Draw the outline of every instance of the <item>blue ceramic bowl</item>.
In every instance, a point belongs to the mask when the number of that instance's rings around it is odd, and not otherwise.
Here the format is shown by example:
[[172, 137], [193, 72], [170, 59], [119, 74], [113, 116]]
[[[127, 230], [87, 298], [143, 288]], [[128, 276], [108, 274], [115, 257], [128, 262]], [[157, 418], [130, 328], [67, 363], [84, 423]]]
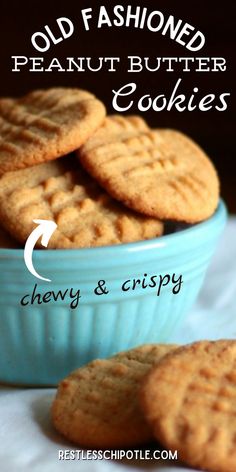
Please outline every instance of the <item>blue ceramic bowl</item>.
[[[33, 260], [34, 266], [38, 273], [52, 280], [50, 283], [39, 280], [29, 273], [24, 263], [23, 250], [0, 249], [0, 380], [6, 382], [32, 385], [54, 385], [72, 370], [95, 358], [108, 356], [143, 343], [168, 342], [173, 331], [186, 315], [195, 300], [203, 281], [204, 276], [218, 239], [226, 222], [226, 209], [221, 201], [218, 208], [212, 217], [206, 221], [176, 233], [147, 241], [114, 246], [73, 250], [35, 250]], [[100, 288], [96, 290], [100, 280]]]

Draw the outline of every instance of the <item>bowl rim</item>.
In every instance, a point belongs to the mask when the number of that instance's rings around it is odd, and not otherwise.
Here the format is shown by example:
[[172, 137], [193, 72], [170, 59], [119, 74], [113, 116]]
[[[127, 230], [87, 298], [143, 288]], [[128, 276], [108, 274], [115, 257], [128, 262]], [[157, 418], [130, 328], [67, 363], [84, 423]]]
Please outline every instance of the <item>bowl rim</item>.
[[[172, 245], [172, 243], [177, 244], [180, 239], [182, 245], [185, 241], [185, 240], [193, 238], [195, 239], [203, 233], [211, 231], [217, 226], [221, 227], [225, 224], [227, 216], [227, 209], [224, 201], [220, 198], [217, 208], [211, 217], [201, 222], [197, 223], [192, 226], [176, 232], [151, 239], [121, 244], [95, 247], [81, 248], [55, 249], [49, 249], [45, 250], [39, 249], [34, 249], [34, 255], [36, 255], [37, 259], [52, 258], [56, 255], [62, 257], [68, 256], [69, 254], [87, 257], [91, 256], [95, 257], [104, 256], [108, 256], [112, 253], [116, 252], [116, 256], [133, 252], [137, 252], [145, 250], [151, 250], [159, 248], [166, 248]], [[24, 248], [0, 248], [0, 258], [8, 256], [22, 257], [24, 252]]]

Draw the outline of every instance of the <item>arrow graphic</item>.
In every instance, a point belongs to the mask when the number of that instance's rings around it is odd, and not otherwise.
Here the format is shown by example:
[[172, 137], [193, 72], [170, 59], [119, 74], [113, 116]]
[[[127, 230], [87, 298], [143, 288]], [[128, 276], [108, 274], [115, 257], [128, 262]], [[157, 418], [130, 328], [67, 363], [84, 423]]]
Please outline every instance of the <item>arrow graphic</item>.
[[53, 233], [57, 227], [57, 225], [54, 221], [48, 220], [35, 219], [33, 222], [39, 225], [32, 232], [28, 238], [25, 245], [24, 252], [24, 259], [26, 266], [31, 273], [36, 277], [42, 280], [46, 281], [51, 282], [51, 280], [41, 276], [35, 271], [32, 260], [33, 252], [36, 243], [41, 236], [41, 244], [45, 247], [47, 247], [49, 241]]

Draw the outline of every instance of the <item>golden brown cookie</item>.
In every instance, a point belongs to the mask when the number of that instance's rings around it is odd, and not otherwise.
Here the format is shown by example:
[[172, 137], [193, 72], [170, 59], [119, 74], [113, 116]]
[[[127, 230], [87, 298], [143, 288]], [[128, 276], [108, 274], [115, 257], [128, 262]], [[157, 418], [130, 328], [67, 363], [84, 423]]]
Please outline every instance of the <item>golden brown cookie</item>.
[[96, 360], [85, 366], [75, 371], [60, 383], [57, 394], [52, 407], [52, 417], [55, 428], [69, 439], [81, 446], [98, 448], [119, 447], [126, 447], [144, 443], [153, 438], [141, 412], [137, 395], [141, 381], [152, 365], [159, 361], [166, 353], [175, 348], [175, 345], [144, 345], [129, 351], [120, 353], [116, 356], [105, 360]]
[[143, 127], [137, 126], [135, 121], [131, 122], [129, 117], [124, 118], [113, 116], [107, 117], [103, 125], [93, 135], [78, 152], [79, 157], [81, 162], [86, 169], [112, 196], [129, 207], [144, 214], [166, 220], [167, 219], [195, 223], [210, 217], [217, 207], [219, 196], [219, 183], [217, 174], [213, 165], [204, 152], [188, 137], [176, 131], [165, 129], [153, 130]]
[[7, 98], [0, 99], [0, 174], [5, 172], [32, 166], [64, 155], [76, 149], [84, 143], [88, 138], [100, 125], [103, 121], [105, 116], [105, 106], [89, 92], [74, 88], [52, 88], [45, 90], [36, 90], [19, 99]]
[[144, 380], [140, 396], [141, 404], [146, 418], [152, 429], [156, 439], [166, 447], [178, 451], [178, 457], [190, 465], [214, 472], [236, 472], [236, 340], [221, 340], [219, 341], [201, 341], [176, 350], [161, 361], [159, 365], [153, 368]]
[[[0, 217], [3, 225], [17, 240], [24, 243], [36, 225], [32, 220], [37, 219], [54, 220], [58, 226], [49, 241], [48, 248], [74, 248], [99, 246], [132, 242], [156, 237], [161, 235], [163, 231], [163, 224], [158, 220], [135, 213], [114, 200], [99, 187], [91, 177], [78, 167], [78, 163], [74, 156], [68, 156], [54, 161], [29, 168], [4, 174], [0, 179]], [[37, 244], [40, 248], [40, 240]]]

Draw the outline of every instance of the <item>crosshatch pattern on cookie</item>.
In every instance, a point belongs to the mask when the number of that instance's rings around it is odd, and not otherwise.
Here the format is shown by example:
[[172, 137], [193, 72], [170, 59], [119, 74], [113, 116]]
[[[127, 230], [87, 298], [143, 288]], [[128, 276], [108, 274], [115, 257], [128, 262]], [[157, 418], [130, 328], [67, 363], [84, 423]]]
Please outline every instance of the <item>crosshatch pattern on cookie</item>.
[[52, 408], [52, 416], [55, 427], [69, 439], [81, 445], [92, 447], [125, 447], [144, 443], [152, 439], [152, 434], [141, 412], [138, 400], [138, 392], [141, 381], [151, 367], [176, 346], [164, 344], [166, 345], [145, 345], [126, 352], [121, 353], [107, 360], [96, 360], [74, 372], [60, 383], [57, 395]]
[[105, 116], [105, 108], [103, 104], [88, 92], [79, 89], [61, 88], [54, 88], [46, 90], [37, 90], [19, 99], [4, 98], [0, 99], [0, 173], [35, 165], [45, 161], [54, 159], [75, 150], [88, 138], [103, 121]]
[[236, 340], [222, 340], [213, 342], [207, 341], [202, 341], [179, 349], [169, 355], [157, 366], [151, 370], [142, 387], [140, 397], [140, 401], [146, 418], [153, 430], [155, 437], [166, 447], [178, 450], [180, 458], [194, 467], [198, 467], [215, 472], [234, 472], [236, 468]]
[[[92, 136], [78, 152], [79, 159], [89, 173], [115, 198], [121, 201], [129, 207], [145, 214], [163, 219], [171, 219], [192, 223], [200, 221], [212, 215], [217, 205], [219, 197], [219, 182], [214, 166], [201, 149], [187, 137], [178, 132], [170, 130], [151, 130], [133, 126], [133, 130], [127, 133], [125, 125], [121, 126], [118, 121], [116, 130], [113, 123], [117, 121], [117, 116], [106, 118], [104, 125]], [[126, 121], [129, 125], [129, 117], [122, 119]], [[106, 126], [106, 136], [102, 127]]]
[[0, 214], [4, 227], [20, 241], [24, 243], [35, 226], [32, 219], [47, 219], [55, 221], [58, 227], [50, 239], [48, 248], [86, 247], [125, 243], [157, 237], [163, 233], [163, 224], [156, 219], [143, 216], [129, 210], [124, 206], [115, 201], [98, 186], [83, 170], [78, 168], [78, 162], [72, 155], [55, 161], [26, 169], [5, 174], [0, 180]]
[[125, 117], [121, 115], [113, 115], [106, 117], [99, 129], [99, 133], [93, 133], [93, 139], [86, 142], [86, 150], [92, 151], [104, 144], [104, 145], [108, 145], [114, 143], [114, 137], [119, 136], [126, 139], [135, 135], [136, 134], [146, 132], [150, 129], [149, 128], [145, 120], [141, 116], [135, 115], [131, 115]]

